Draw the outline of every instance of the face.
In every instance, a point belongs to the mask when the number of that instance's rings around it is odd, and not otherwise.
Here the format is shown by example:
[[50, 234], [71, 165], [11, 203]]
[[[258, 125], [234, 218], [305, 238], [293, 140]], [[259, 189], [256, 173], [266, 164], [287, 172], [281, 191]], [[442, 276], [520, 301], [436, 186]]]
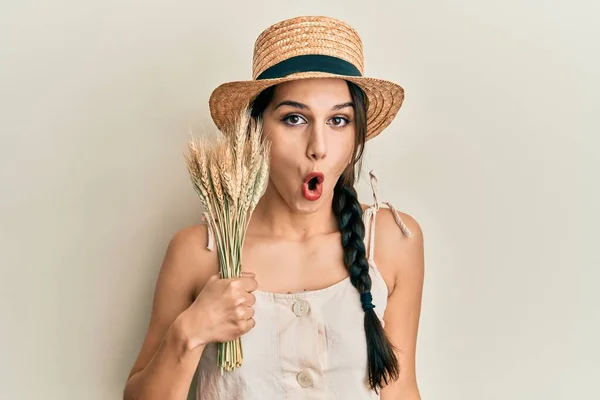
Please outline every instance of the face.
[[313, 212], [322, 205], [331, 203], [334, 188], [339, 177], [348, 166], [353, 154], [355, 139], [354, 107], [347, 83], [340, 79], [302, 79], [281, 84], [277, 86], [272, 100], [263, 115], [263, 125], [264, 131], [271, 143], [271, 170], [268, 191], [275, 190], [292, 209], [302, 212]]

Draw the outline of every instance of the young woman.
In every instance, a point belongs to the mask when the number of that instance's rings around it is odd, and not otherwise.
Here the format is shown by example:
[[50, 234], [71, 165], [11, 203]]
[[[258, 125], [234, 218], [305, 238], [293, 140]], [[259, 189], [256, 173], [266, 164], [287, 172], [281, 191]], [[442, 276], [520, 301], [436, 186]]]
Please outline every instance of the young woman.
[[[271, 165], [268, 186], [251, 219], [243, 251], [244, 277], [233, 279], [220, 279], [217, 255], [210, 243], [207, 225], [192, 226], [176, 234], [169, 245], [158, 277], [151, 319], [143, 345], [127, 382], [124, 399], [185, 399], [194, 374], [198, 370], [197, 399], [213, 400], [222, 399], [270, 400], [287, 399], [345, 399], [420, 400], [415, 371], [415, 354], [424, 272], [423, 241], [420, 225], [410, 215], [380, 205], [376, 193], [376, 177], [371, 174], [374, 202], [371, 206], [360, 205], [353, 185], [365, 143], [379, 134], [394, 118], [403, 101], [403, 88], [391, 82], [363, 76], [362, 44], [356, 31], [342, 21], [323, 17], [299, 17], [277, 23], [263, 32], [255, 43], [253, 80], [227, 83], [214, 90], [210, 102], [211, 116], [220, 129], [230, 124], [242, 108], [250, 104], [253, 117], [261, 121], [265, 137], [271, 144]], [[234, 371], [221, 374], [216, 361], [216, 343], [242, 336], [244, 354], [243, 365]]]

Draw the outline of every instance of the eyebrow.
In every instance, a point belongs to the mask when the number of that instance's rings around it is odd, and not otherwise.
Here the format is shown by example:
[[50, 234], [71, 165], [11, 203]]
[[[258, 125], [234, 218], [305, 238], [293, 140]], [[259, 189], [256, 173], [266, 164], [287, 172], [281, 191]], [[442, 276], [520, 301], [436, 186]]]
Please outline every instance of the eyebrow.
[[354, 103], [352, 102], [348, 102], [346, 103], [340, 104], [333, 107], [332, 110], [339, 110], [347, 107], [351, 107], [354, 108]]
[[[275, 110], [280, 107], [285, 105], [296, 108], [301, 109], [309, 109], [311, 108], [306, 105], [295, 101], [288, 100], [284, 100], [278, 104], [277, 105], [274, 109]], [[345, 103], [333, 106], [332, 109], [333, 111], [342, 109], [348, 107], [354, 107], [354, 103], [352, 102], [347, 102]]]
[[285, 100], [281, 102], [273, 109], [275, 110], [280, 107], [285, 105], [300, 109], [305, 109], [310, 108], [304, 104], [294, 101], [289, 100]]

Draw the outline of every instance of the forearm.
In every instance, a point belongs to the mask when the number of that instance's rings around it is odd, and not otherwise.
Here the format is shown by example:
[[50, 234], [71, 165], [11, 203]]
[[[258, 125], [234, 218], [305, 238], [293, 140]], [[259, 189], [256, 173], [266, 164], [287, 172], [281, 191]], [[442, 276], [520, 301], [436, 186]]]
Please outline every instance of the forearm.
[[189, 351], [187, 344], [186, 337], [182, 330], [178, 319], [170, 327], [156, 353], [144, 369], [136, 373], [129, 378], [124, 393], [124, 400], [186, 400], [192, 379], [205, 346], [200, 346]]

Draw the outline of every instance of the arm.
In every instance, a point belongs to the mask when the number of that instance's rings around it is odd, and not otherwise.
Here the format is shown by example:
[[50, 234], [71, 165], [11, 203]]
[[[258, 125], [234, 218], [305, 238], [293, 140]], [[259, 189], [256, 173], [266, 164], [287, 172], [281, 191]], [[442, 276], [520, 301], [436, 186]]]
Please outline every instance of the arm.
[[385, 400], [421, 400], [417, 382], [415, 368], [416, 346], [421, 307], [422, 292], [424, 277], [424, 257], [423, 234], [417, 221], [407, 214], [399, 213], [402, 219], [413, 233], [413, 237], [409, 238], [404, 236], [394, 221], [390, 211], [381, 209], [377, 222], [378, 226], [376, 253], [381, 252], [381, 264], [386, 266], [387, 275], [393, 278], [393, 289], [389, 295], [388, 302], [384, 317], [385, 325], [385, 330], [397, 350], [397, 355], [400, 367], [399, 379], [382, 389], [380, 399]]
[[145, 339], [137, 359], [130, 373], [124, 392], [124, 400], [177, 399], [186, 399], [192, 379], [205, 346], [199, 346], [191, 350], [180, 314], [192, 304], [194, 296], [200, 291], [199, 285], [205, 283], [217, 269], [216, 253], [209, 252], [202, 246], [206, 241], [206, 227], [200, 226], [186, 229], [176, 234], [169, 244], [156, 284], [151, 317]]

